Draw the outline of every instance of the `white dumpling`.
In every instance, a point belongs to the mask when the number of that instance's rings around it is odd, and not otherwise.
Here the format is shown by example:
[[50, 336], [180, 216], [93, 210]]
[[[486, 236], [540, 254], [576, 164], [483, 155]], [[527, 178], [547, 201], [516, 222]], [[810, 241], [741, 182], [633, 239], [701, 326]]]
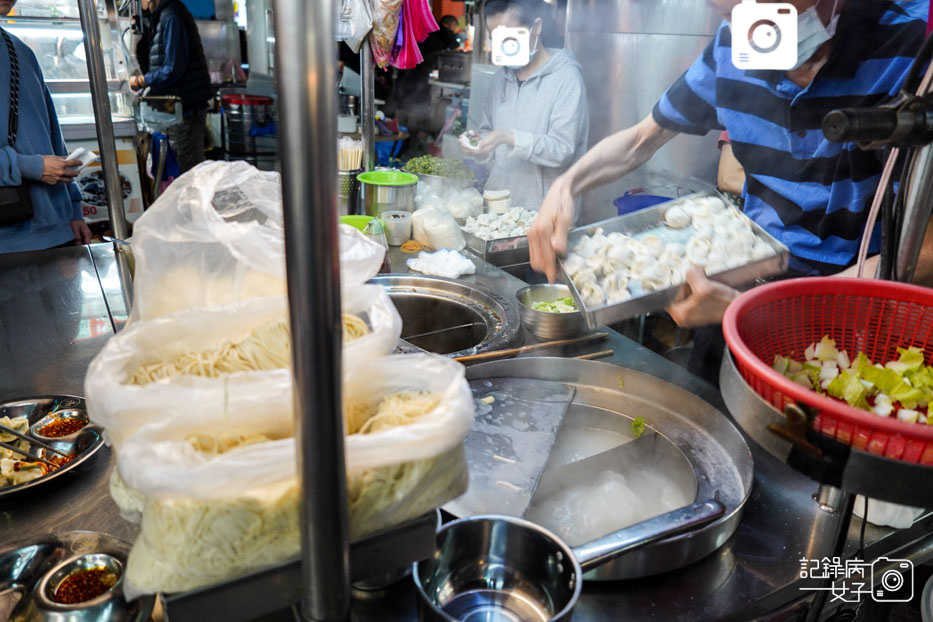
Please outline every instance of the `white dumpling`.
[[605, 250], [605, 255], [611, 267], [616, 270], [629, 267], [635, 259], [635, 255], [630, 245], [624, 242], [619, 243], [610, 243]]
[[702, 266], [706, 265], [708, 256], [712, 247], [712, 242], [709, 237], [696, 235], [687, 242], [685, 249], [685, 253], [688, 260], [695, 265]]
[[671, 273], [669, 268], [657, 262], [656, 264], [646, 267], [646, 269], [640, 273], [640, 279], [642, 287], [646, 290], [654, 290], [666, 288], [671, 284]]
[[684, 258], [686, 251], [685, 245], [677, 242], [670, 242], [665, 245], [664, 255], [669, 258]]
[[576, 273], [573, 278], [574, 283], [579, 287], [591, 282], [595, 282], [598, 280], [595, 271], [588, 265], [586, 267]]
[[563, 259], [563, 266], [566, 273], [572, 278], [580, 271], [586, 268], [586, 262], [584, 258], [574, 253], [570, 253]]
[[664, 251], [664, 243], [658, 235], [650, 234], [641, 238], [640, 241], [648, 254], [654, 257], [660, 257]]
[[665, 224], [674, 229], [680, 229], [688, 226], [691, 222], [691, 218], [684, 209], [679, 206], [672, 206], [666, 210], [664, 217]]
[[628, 284], [628, 280], [624, 274], [620, 272], [616, 272], [606, 277], [601, 283], [603, 289], [609, 304], [615, 304], [631, 298], [631, 294], [627, 288]]
[[604, 291], [595, 280], [585, 282], [579, 289], [580, 294], [587, 307], [596, 307], [605, 305], [606, 301], [606, 296]]
[[725, 210], [727, 206], [719, 197], [713, 196], [707, 196], [709, 197], [704, 197], [698, 200], [703, 202], [707, 205], [710, 212], [714, 213], [721, 210]]
[[773, 255], [774, 251], [772, 247], [762, 240], [757, 240], [752, 250], [752, 257], [755, 261], [764, 259]]
[[589, 236], [583, 236], [578, 242], [574, 250], [579, 255], [584, 258], [587, 258], [596, 253], [596, 246]]
[[709, 254], [707, 258], [706, 269], [707, 274], [714, 274], [723, 271], [728, 268], [728, 259], [726, 254], [719, 248], [714, 248]]
[[42, 477], [46, 471], [45, 466], [40, 462], [33, 462], [23, 461], [16, 459], [5, 458], [0, 460], [0, 476], [8, 480], [11, 485], [15, 485], [28, 482]]

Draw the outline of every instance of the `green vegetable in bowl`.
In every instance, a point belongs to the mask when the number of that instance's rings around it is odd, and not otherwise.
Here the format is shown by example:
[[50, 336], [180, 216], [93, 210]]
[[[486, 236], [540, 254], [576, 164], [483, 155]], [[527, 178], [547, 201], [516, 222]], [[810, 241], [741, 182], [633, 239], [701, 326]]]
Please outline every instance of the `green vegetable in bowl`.
[[552, 301], [539, 301], [535, 302], [531, 305], [534, 310], [552, 313], [568, 313], [577, 311], [574, 301], [570, 296]]
[[475, 180], [475, 175], [462, 161], [454, 159], [437, 158], [429, 155], [426, 155], [410, 159], [403, 169], [412, 173], [428, 175], [452, 179], [467, 180]]

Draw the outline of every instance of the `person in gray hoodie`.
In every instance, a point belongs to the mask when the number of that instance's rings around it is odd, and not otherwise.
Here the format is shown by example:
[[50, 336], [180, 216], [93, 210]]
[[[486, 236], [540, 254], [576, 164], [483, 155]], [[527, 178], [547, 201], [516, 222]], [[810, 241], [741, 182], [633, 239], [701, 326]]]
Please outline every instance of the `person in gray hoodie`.
[[489, 190], [510, 190], [512, 205], [537, 211], [554, 180], [586, 152], [589, 126], [586, 92], [581, 68], [568, 50], [544, 47], [541, 40], [546, 6], [539, 0], [486, 0], [485, 16], [489, 33], [500, 26], [528, 28], [530, 32], [531, 60], [526, 66], [517, 68], [501, 68], [495, 75], [488, 91], [479, 132], [482, 139], [477, 148], [479, 156], [486, 156], [489, 175], [485, 188]]

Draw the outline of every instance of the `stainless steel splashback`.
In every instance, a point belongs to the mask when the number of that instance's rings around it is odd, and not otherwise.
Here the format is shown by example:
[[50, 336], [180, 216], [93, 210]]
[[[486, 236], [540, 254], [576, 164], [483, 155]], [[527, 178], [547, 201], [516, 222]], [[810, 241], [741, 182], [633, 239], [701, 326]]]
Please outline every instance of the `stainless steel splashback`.
[[[630, 126], [649, 114], [662, 93], [690, 66], [712, 39], [720, 22], [720, 16], [703, 0], [568, 0], [567, 45], [582, 64], [589, 102], [591, 146], [608, 135]], [[635, 187], [659, 184], [670, 185], [672, 179], [684, 178], [679, 184], [698, 191], [704, 183], [715, 184], [718, 155], [715, 133], [703, 137], [679, 136], [663, 148], [641, 169], [621, 180], [588, 193], [583, 199], [584, 221], [591, 222], [615, 215], [612, 199]]]

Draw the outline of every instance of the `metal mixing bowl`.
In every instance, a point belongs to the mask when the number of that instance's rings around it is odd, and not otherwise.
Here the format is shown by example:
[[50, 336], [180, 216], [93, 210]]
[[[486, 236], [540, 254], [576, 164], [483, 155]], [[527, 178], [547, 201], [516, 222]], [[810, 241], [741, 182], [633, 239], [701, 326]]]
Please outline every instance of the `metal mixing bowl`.
[[544, 340], [552, 340], [572, 338], [580, 335], [586, 332], [586, 324], [581, 312], [557, 313], [535, 310], [532, 306], [535, 302], [550, 301], [572, 296], [568, 287], [561, 284], [537, 284], [524, 287], [516, 293], [520, 316], [523, 323], [537, 338]]

